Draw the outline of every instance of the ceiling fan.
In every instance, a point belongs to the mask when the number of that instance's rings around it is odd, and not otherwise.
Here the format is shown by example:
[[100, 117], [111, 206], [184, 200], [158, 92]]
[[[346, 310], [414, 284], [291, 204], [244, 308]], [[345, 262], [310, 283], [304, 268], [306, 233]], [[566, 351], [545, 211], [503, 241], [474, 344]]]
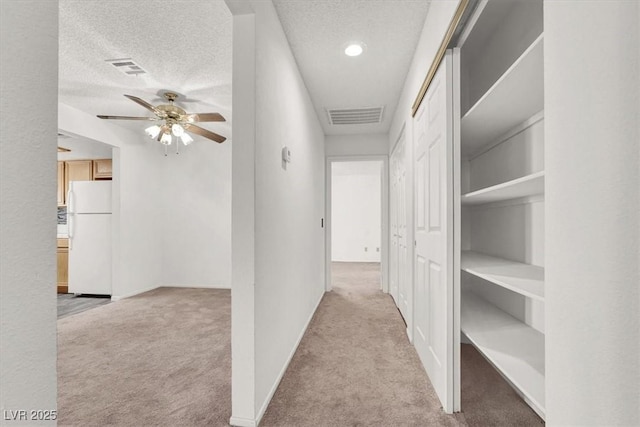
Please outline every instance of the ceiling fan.
[[174, 102], [178, 96], [175, 92], [165, 92], [164, 96], [169, 103], [155, 106], [135, 96], [125, 94], [124, 96], [142, 106], [155, 114], [155, 117], [111, 116], [113, 115], [97, 115], [98, 118], [105, 119], [128, 120], [138, 120], [161, 121], [161, 123], [148, 127], [145, 131], [150, 137], [165, 145], [165, 148], [172, 143], [172, 136], [179, 138], [185, 146], [191, 143], [193, 139], [186, 131], [194, 133], [219, 143], [225, 142], [226, 137], [217, 134], [194, 124], [200, 122], [223, 122], [227, 120], [219, 113], [188, 113], [183, 109], [175, 105]]

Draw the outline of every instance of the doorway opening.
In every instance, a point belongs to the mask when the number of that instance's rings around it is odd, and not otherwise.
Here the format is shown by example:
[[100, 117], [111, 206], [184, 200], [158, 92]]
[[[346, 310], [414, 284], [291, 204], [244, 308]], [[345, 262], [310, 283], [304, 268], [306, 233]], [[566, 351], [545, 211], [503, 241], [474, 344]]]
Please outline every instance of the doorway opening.
[[345, 286], [356, 287], [362, 291], [388, 291], [387, 276], [387, 256], [388, 252], [386, 235], [387, 223], [387, 163], [385, 157], [366, 157], [357, 159], [349, 158], [332, 158], [327, 162], [327, 290], [331, 290], [335, 286]]
[[118, 181], [113, 172], [113, 146], [94, 140], [64, 132], [58, 134], [57, 179], [57, 290], [58, 319], [103, 305], [110, 302], [112, 283], [112, 240], [113, 216], [114, 198], [118, 198], [118, 192], [112, 189], [112, 180]]

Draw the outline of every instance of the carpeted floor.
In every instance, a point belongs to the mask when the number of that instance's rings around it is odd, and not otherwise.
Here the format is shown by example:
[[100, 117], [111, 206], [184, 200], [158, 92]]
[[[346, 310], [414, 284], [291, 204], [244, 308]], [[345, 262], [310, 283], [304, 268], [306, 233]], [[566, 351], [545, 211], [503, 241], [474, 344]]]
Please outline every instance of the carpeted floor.
[[463, 417], [445, 414], [440, 408], [439, 402], [414, 349], [408, 341], [404, 324], [390, 296], [379, 291], [379, 263], [333, 263], [333, 291], [325, 295], [264, 416], [261, 426], [449, 426], [464, 425]]
[[58, 320], [58, 426], [90, 426], [226, 426], [231, 415], [230, 290], [161, 288], [138, 296], [116, 302]]
[[[226, 426], [231, 415], [230, 290], [160, 288], [146, 293], [58, 320], [58, 425], [65, 426]], [[334, 290], [325, 295], [262, 421], [261, 426], [295, 427], [346, 426], [537, 426], [543, 423], [471, 345], [462, 347], [462, 414], [450, 415], [444, 414], [414, 349], [408, 341], [404, 324], [391, 298], [379, 290], [379, 264], [338, 264], [334, 265]]]
[[412, 345], [408, 341], [404, 324], [390, 296], [380, 292], [379, 263], [334, 263], [332, 267], [333, 291], [325, 295], [262, 421], [261, 426], [443, 426], [468, 425], [474, 427], [497, 426], [539, 426], [544, 423], [471, 345], [463, 345], [461, 357], [462, 401], [463, 413], [452, 415], [445, 414]]
[[545, 425], [543, 421], [517, 394], [512, 388], [472, 345], [463, 344], [461, 350], [461, 403], [463, 414], [468, 425], [474, 427], [497, 426], [515, 426], [524, 427]]

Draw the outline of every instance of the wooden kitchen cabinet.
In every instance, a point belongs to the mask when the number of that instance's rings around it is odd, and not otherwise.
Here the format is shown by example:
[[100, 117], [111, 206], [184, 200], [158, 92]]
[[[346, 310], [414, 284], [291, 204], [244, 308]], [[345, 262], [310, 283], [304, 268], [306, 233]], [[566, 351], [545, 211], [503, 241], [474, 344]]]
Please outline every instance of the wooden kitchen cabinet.
[[68, 239], [62, 239], [58, 238], [57, 241], [57, 293], [68, 293], [68, 262], [69, 258], [68, 249]]
[[93, 164], [92, 160], [76, 160], [72, 161], [65, 161], [65, 177], [64, 181], [65, 185], [64, 193], [65, 199], [65, 205], [66, 203], [66, 196], [68, 192], [69, 184], [70, 181], [89, 181], [93, 180]]
[[108, 180], [112, 179], [112, 159], [98, 159], [93, 161], [93, 180]]
[[60, 206], [65, 205], [65, 193], [66, 189], [65, 180], [65, 162], [61, 161], [58, 161], [57, 170], [57, 205]]

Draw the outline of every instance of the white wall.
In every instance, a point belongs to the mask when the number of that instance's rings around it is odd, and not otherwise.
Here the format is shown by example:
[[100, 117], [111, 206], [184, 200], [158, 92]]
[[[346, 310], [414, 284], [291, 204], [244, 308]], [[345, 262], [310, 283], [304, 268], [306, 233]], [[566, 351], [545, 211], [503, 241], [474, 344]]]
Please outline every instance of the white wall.
[[640, 420], [640, 285], [640, 174], [640, 58], [640, 3], [633, 1], [546, 1], [544, 7], [545, 46], [546, 236], [546, 417], [548, 425], [640, 425]]
[[332, 261], [349, 262], [381, 262], [381, 230], [382, 225], [381, 186], [382, 162], [332, 162], [331, 207]]
[[161, 229], [163, 240], [162, 283], [166, 286], [191, 286], [221, 288], [230, 288], [231, 284], [231, 149], [233, 142], [229, 134], [224, 134], [230, 138], [222, 144], [204, 140], [197, 140], [187, 147], [182, 147], [179, 155], [170, 152], [168, 156], [163, 158], [163, 184], [159, 195], [161, 199], [164, 222]]
[[110, 145], [79, 137], [66, 137], [64, 138], [58, 137], [58, 146], [72, 150], [67, 152], [58, 152], [57, 157], [59, 161], [94, 159], [109, 159], [113, 157], [112, 146]]
[[[324, 291], [324, 230], [320, 227], [324, 212], [324, 135], [272, 3], [263, 1], [239, 3], [228, 1], [234, 20], [233, 107], [234, 111], [233, 182], [233, 266], [232, 305], [233, 411], [231, 423], [235, 425], [256, 425], [262, 416]], [[293, 161], [284, 168], [281, 162], [281, 147], [286, 144], [290, 148]]]
[[[324, 214], [324, 134], [276, 13], [271, 1], [255, 1], [254, 5], [256, 12], [256, 193], [256, 288], [255, 299], [256, 343], [256, 407], [259, 418], [265, 409], [324, 291], [324, 229], [320, 226]], [[281, 163], [281, 148], [285, 144], [291, 149], [292, 161], [284, 170]]]
[[373, 155], [389, 155], [389, 145], [388, 134], [357, 134], [355, 135], [325, 135], [325, 152], [326, 156], [348, 156], [352, 155], [356, 156]]
[[[430, 5], [422, 32], [409, 70], [402, 91], [390, 128], [388, 137], [387, 154], [391, 154], [404, 128], [406, 147], [405, 151], [406, 181], [407, 210], [408, 214], [407, 225], [407, 241], [411, 243], [414, 239], [413, 223], [414, 219], [414, 196], [413, 133], [411, 107], [417, 95], [431, 65], [457, 6], [457, 1], [447, 0], [443, 1], [434, 1]], [[408, 296], [411, 313], [405, 317], [407, 324], [407, 331], [411, 341], [413, 336], [413, 296], [411, 291]], [[409, 265], [413, 265], [414, 245], [409, 245]], [[408, 280], [413, 284], [413, 271], [411, 267]]]
[[[3, 413], [0, 424], [33, 424], [33, 422], [16, 423], [5, 420], [4, 411], [37, 409], [56, 410], [56, 267], [56, 222], [54, 213], [56, 208], [57, 75], [58, 71], [58, 2], [25, 1], [0, 1], [0, 89], [0, 172], [0, 213], [1, 217], [0, 262], [0, 409]], [[28, 126], [23, 118], [26, 111], [29, 115]], [[41, 422], [43, 426], [56, 422]]]

